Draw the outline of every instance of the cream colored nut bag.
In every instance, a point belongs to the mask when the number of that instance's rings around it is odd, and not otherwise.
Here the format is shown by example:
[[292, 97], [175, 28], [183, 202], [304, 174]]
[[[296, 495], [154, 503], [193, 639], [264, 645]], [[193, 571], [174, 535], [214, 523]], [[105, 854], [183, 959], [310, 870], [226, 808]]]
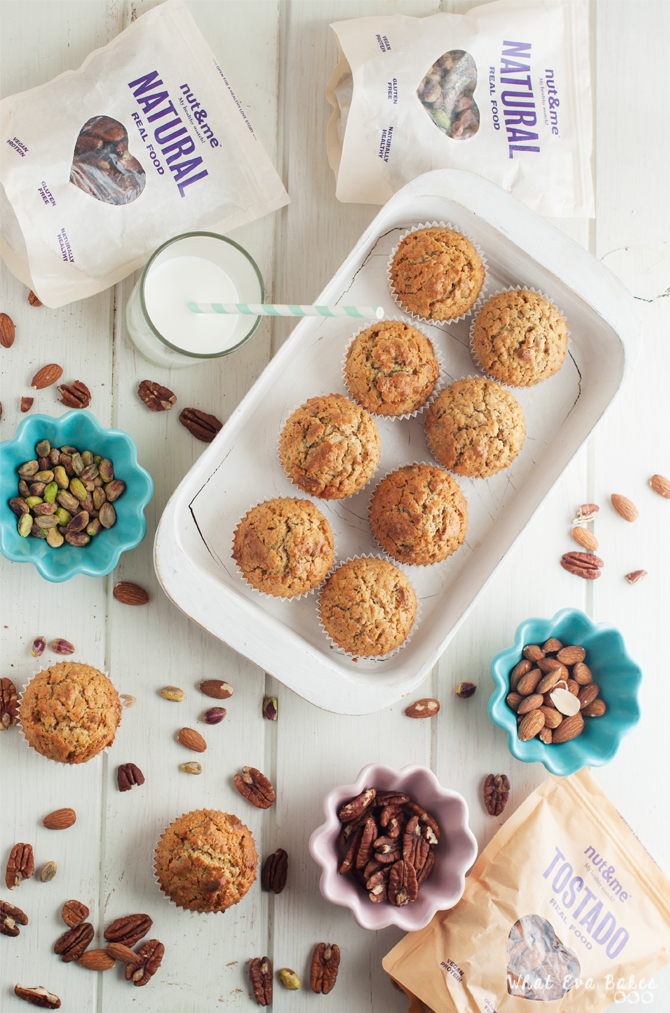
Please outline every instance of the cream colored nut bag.
[[587, 769], [566, 778], [548, 777], [511, 816], [480, 855], [468, 879], [462, 899], [452, 910], [437, 913], [427, 928], [407, 935], [383, 960], [384, 969], [413, 997], [412, 1012], [420, 1010], [418, 999], [436, 1013], [597, 1013], [637, 989], [643, 1002], [650, 1002], [650, 976], [670, 960], [670, 884]]
[[0, 176], [1, 253], [9, 268], [48, 306], [57, 307], [104, 290], [144, 264], [150, 254], [167, 239], [188, 231], [227, 231], [285, 205], [289, 197], [219, 64], [182, 0], [169, 0], [140, 17], [105, 47], [91, 53], [77, 71], [67, 71], [46, 84], [5, 99], [0, 104], [0, 126], [3, 154]]
[[336, 195], [341, 201], [383, 204], [399, 189], [418, 175], [437, 168], [461, 168], [483, 175], [512, 193], [537, 212], [550, 217], [593, 216], [595, 212], [591, 170], [592, 124], [587, 5], [585, 0], [502, 0], [474, 8], [465, 14], [439, 13], [423, 18], [400, 15], [377, 15], [334, 23], [341, 56], [326, 90], [334, 110], [328, 127], [328, 157], [337, 179]]

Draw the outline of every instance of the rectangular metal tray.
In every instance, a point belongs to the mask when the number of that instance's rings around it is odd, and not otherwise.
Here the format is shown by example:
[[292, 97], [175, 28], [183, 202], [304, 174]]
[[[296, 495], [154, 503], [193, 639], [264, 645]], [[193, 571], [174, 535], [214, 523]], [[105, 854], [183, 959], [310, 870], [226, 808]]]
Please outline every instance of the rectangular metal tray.
[[[402, 316], [386, 287], [387, 258], [403, 231], [419, 223], [443, 221], [472, 236], [488, 260], [487, 293], [518, 284], [545, 291], [567, 317], [571, 335], [566, 363], [553, 378], [533, 388], [514, 390], [525, 411], [527, 436], [523, 450], [511, 466], [488, 480], [459, 479], [469, 507], [467, 542], [449, 559], [429, 567], [404, 567], [420, 600], [421, 620], [404, 648], [386, 661], [352, 660], [331, 647], [318, 624], [315, 594], [299, 600], [275, 600], [254, 592], [240, 576], [231, 557], [232, 534], [241, 516], [256, 503], [277, 496], [304, 496], [288, 479], [276, 456], [279, 433], [288, 415], [310, 396], [334, 392], [346, 394], [341, 369], [344, 350], [359, 325], [343, 319], [303, 318], [215, 439], [181, 483], [166, 506], [155, 539], [155, 566], [167, 595], [195, 621], [317, 706], [340, 713], [362, 714], [380, 710], [415, 690], [433, 667], [507, 552], [610, 404], [634, 362], [639, 342], [637, 315], [632, 298], [613, 274], [592, 256], [506, 192], [481, 177], [459, 170], [436, 170], [411, 181], [385, 205], [316, 302], [383, 305], [389, 316]], [[409, 420], [376, 419], [382, 440], [381, 460], [375, 477], [359, 494], [341, 501], [314, 501], [333, 527], [336, 560], [377, 551], [367, 523], [368, 501], [377, 482], [387, 471], [414, 461], [431, 461], [420, 416]], [[447, 327], [423, 325], [444, 357], [447, 382], [477, 373], [469, 352], [470, 317]]]

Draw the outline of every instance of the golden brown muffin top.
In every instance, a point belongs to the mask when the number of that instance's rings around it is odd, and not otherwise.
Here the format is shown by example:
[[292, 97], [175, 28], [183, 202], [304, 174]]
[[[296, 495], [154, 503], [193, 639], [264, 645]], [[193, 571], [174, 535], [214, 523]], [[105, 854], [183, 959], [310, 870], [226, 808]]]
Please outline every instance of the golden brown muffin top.
[[485, 271], [479, 255], [470, 241], [460, 233], [441, 227], [432, 227], [413, 231], [401, 241], [391, 263], [390, 273], [391, 281], [401, 305], [407, 310], [423, 318], [442, 321], [456, 318], [467, 312], [475, 303], [484, 282]]
[[121, 717], [121, 703], [117, 692], [107, 676], [91, 666], [69, 661], [59, 663], [35, 675], [24, 691], [20, 705], [20, 721], [25, 736], [30, 745], [47, 758], [67, 763], [79, 763], [87, 761], [112, 743]]
[[430, 448], [439, 462], [457, 473], [465, 476], [485, 478], [510, 465], [522, 448], [525, 440], [525, 423], [523, 409], [511, 391], [486, 378], [476, 377], [458, 380], [440, 393], [426, 413], [424, 427]]
[[213, 810], [196, 810], [180, 816], [165, 831], [156, 848], [154, 865], [161, 888], [178, 906], [191, 910], [206, 912], [222, 911], [240, 901], [256, 878], [257, 854], [251, 832], [236, 816]]
[[416, 595], [408, 577], [390, 562], [377, 558], [358, 558], [343, 564], [327, 579], [320, 597], [319, 610], [322, 624], [333, 641], [344, 650], [354, 655], [369, 656], [381, 656], [399, 647], [407, 638], [415, 618], [417, 607]]
[[445, 559], [458, 549], [464, 540], [467, 529], [467, 506], [465, 498], [457, 482], [439, 467], [423, 464], [410, 464], [394, 471], [380, 482], [372, 497], [369, 514], [371, 528], [378, 541], [386, 551], [398, 561], [416, 565], [427, 565]]
[[309, 499], [275, 498], [253, 507], [241, 520], [235, 532], [232, 555], [246, 580], [258, 590], [279, 597], [293, 597], [315, 588], [325, 577], [333, 562], [333, 535], [327, 520]]
[[286, 423], [280, 437], [280, 459], [292, 482], [310, 494], [326, 499], [342, 499], [359, 491], [373, 475], [380, 456], [381, 442], [375, 422], [367, 412], [340, 394], [331, 394], [311, 398], [293, 413]]
[[345, 367], [346, 384], [354, 397], [367, 411], [388, 416], [397, 416], [415, 411], [423, 405], [432, 392], [439, 374], [439, 366], [430, 340], [415, 328], [401, 321], [382, 321], [361, 332], [354, 340], [347, 352]]
[[514, 290], [499, 293], [488, 300], [476, 318], [473, 329], [473, 349], [482, 369], [496, 379], [514, 386], [531, 386], [553, 376], [562, 366], [567, 351], [568, 331], [565, 319], [553, 305], [536, 293], [525, 290]]

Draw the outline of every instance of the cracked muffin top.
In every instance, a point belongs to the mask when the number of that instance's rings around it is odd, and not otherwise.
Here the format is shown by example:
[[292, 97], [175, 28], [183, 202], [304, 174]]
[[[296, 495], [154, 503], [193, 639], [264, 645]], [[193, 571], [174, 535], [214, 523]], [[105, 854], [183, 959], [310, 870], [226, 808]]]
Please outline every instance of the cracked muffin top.
[[347, 351], [345, 366], [345, 381], [353, 397], [368, 411], [385, 416], [397, 416], [415, 411], [423, 405], [432, 392], [439, 374], [439, 366], [430, 340], [418, 330], [401, 321], [382, 321], [359, 333]]
[[247, 512], [235, 530], [232, 554], [242, 575], [257, 590], [279, 597], [293, 597], [314, 589], [325, 577], [333, 562], [333, 535], [327, 519], [308, 499], [276, 498], [257, 505]]
[[474, 377], [459, 380], [441, 392], [425, 414], [424, 427], [429, 447], [436, 458], [441, 464], [460, 475], [485, 478], [510, 465], [522, 448], [525, 440], [525, 423], [523, 409], [511, 391], [486, 378]]
[[376, 488], [371, 501], [369, 514], [370, 526], [379, 544], [396, 560], [410, 564], [427, 565], [445, 559], [456, 551], [464, 541], [467, 529], [467, 506], [465, 498], [457, 482], [439, 467], [423, 464], [412, 464], [400, 468], [384, 478]]
[[291, 481], [309, 494], [326, 499], [341, 499], [358, 492], [369, 481], [377, 467], [381, 450], [381, 441], [375, 422], [368, 413], [342, 395], [330, 394], [309, 399], [289, 417], [281, 434], [279, 450], [280, 459]]
[[61, 662], [35, 675], [24, 691], [20, 705], [20, 721], [26, 740], [37, 751], [49, 759], [70, 764], [86, 762], [112, 743], [121, 718], [121, 704], [117, 691], [105, 675], [93, 667], [73, 662]]
[[526, 387], [541, 382], [555, 374], [562, 365], [567, 351], [568, 331], [566, 321], [558, 310], [539, 294], [525, 290], [514, 290], [499, 293], [488, 300], [476, 318], [473, 328], [472, 341], [474, 354], [482, 369], [493, 378], [513, 386]]
[[382, 656], [399, 647], [408, 636], [415, 618], [417, 607], [416, 595], [408, 578], [390, 562], [377, 558], [358, 558], [343, 564], [328, 578], [320, 595], [319, 608], [321, 623], [332, 640], [341, 648], [351, 654], [367, 657]]
[[242, 900], [256, 877], [257, 853], [251, 832], [236, 816], [213, 810], [196, 810], [183, 815], [174, 821], [162, 834], [155, 852], [154, 866], [161, 890], [179, 907], [200, 912], [223, 911]]
[[440, 227], [415, 230], [401, 241], [391, 263], [390, 278], [397, 297], [404, 309], [426, 319], [442, 321], [452, 320], [466, 313], [475, 303], [484, 282], [485, 270], [478, 254], [472, 243], [460, 233]]

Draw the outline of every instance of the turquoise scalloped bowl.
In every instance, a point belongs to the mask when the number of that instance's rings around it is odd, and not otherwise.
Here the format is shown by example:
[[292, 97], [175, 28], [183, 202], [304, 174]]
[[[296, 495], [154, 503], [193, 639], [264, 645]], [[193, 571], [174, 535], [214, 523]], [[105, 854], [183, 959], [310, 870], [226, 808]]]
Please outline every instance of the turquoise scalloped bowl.
[[[113, 570], [123, 552], [138, 545], [146, 535], [145, 508], [153, 494], [153, 481], [148, 472], [138, 464], [136, 447], [130, 436], [121, 430], [107, 429], [87, 410], [74, 410], [58, 418], [42, 415], [31, 416], [21, 422], [13, 439], [0, 443], [0, 550], [6, 558], [16, 562], [32, 562], [43, 577], [52, 582], [62, 582], [79, 573], [101, 577]], [[65, 544], [57, 549], [50, 547], [45, 540], [31, 537], [23, 538], [17, 532], [17, 519], [7, 501], [18, 494], [18, 467], [24, 462], [35, 458], [35, 444], [46, 437], [55, 448], [70, 444], [81, 450], [89, 449], [113, 461], [116, 477], [126, 482], [126, 490], [116, 503], [117, 521], [113, 527], [96, 535], [86, 547], [76, 547]]]
[[[516, 632], [514, 645], [498, 653], [490, 665], [495, 688], [488, 702], [488, 712], [492, 721], [506, 732], [510, 753], [523, 762], [541, 762], [551, 773], [563, 776], [571, 774], [586, 766], [599, 766], [610, 762], [616, 754], [621, 740], [640, 720], [638, 696], [643, 671], [629, 656], [621, 633], [614, 627], [604, 623], [596, 624], [581, 610], [568, 608], [560, 611], [551, 619], [532, 618], [522, 622]], [[524, 743], [518, 739], [516, 715], [505, 702], [509, 689], [509, 674], [521, 657], [524, 645], [541, 644], [554, 636], [564, 644], [583, 646], [586, 652], [586, 661], [593, 674], [593, 680], [600, 688], [600, 695], [607, 705], [606, 713], [600, 718], [585, 719], [585, 728], [578, 737], [566, 743], [545, 745], [537, 738]]]

